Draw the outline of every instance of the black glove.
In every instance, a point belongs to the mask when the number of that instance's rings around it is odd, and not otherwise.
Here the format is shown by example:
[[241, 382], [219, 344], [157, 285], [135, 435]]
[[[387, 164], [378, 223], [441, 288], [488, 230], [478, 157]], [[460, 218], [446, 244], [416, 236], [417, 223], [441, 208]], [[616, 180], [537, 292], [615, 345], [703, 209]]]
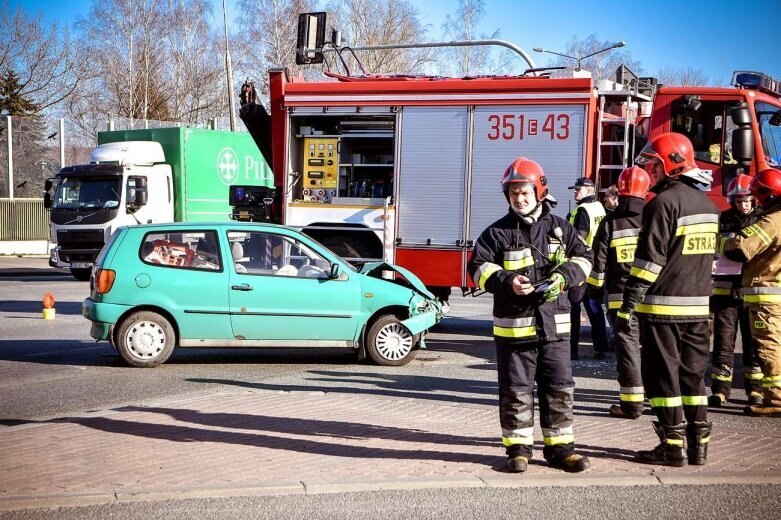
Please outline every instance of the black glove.
[[631, 310], [627, 312], [623, 308], [618, 311], [615, 322], [615, 326], [616, 332], [623, 334], [629, 334], [632, 329], [631, 324], [632, 314], [633, 312]]

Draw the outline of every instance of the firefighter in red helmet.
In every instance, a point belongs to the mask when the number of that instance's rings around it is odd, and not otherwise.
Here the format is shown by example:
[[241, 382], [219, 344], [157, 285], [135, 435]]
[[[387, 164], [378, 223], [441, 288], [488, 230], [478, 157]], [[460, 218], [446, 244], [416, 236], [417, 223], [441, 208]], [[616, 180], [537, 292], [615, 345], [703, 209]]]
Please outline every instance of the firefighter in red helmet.
[[[762, 372], [757, 360], [750, 330], [748, 309], [744, 304], [740, 295], [742, 263], [731, 261], [720, 254], [715, 268], [711, 309], [713, 316], [713, 341], [710, 407], [720, 407], [728, 400], [732, 386], [735, 342], [739, 328], [743, 347], [744, 386], [750, 405], [762, 405], [762, 395], [761, 386]], [[731, 237], [736, 235], [740, 230], [756, 222], [758, 216], [749, 187], [752, 179], [750, 175], [740, 174], [729, 182], [727, 193], [730, 208], [722, 212], [720, 217], [719, 230], [721, 236]]]
[[574, 452], [573, 415], [574, 383], [569, 353], [570, 310], [565, 288], [582, 283], [591, 269], [592, 253], [569, 223], [550, 212], [546, 179], [540, 164], [520, 156], [507, 169], [501, 181], [502, 189], [510, 206], [507, 214], [489, 226], [478, 238], [467, 268], [476, 286], [493, 294], [493, 333], [496, 346], [502, 440], [508, 457], [508, 471], [524, 472], [532, 455], [534, 416], [533, 396], [535, 381], [538, 388], [540, 420], [544, 444], [543, 456], [552, 466], [577, 473], [591, 467], [588, 458]]
[[[649, 174], [641, 168], [634, 166], [622, 171], [617, 181], [618, 205], [601, 223], [593, 243], [594, 259], [593, 269], [587, 280], [590, 298], [602, 301], [606, 292], [609, 318], [614, 325], [623, 297], [624, 287], [630, 271], [640, 231], [642, 212], [651, 182]], [[632, 315], [629, 321], [629, 331], [615, 331], [614, 337], [619, 387], [619, 403], [610, 406], [610, 413], [613, 417], [636, 419], [642, 415], [644, 395], [641, 373], [639, 331], [636, 317]]]
[[716, 249], [719, 211], [703, 191], [709, 189], [712, 181], [710, 173], [700, 170], [695, 163], [692, 145], [686, 136], [676, 133], [663, 133], [649, 142], [635, 161], [647, 165], [657, 181], [652, 190], [657, 196], [644, 207], [640, 233], [634, 259], [624, 291], [622, 305], [616, 316], [616, 331], [631, 332], [631, 317], [636, 313], [640, 330], [642, 382], [651, 407], [658, 419], [654, 427], [662, 443], [651, 450], [637, 452], [636, 459], [641, 462], [674, 466], [689, 464], [704, 465], [712, 425], [707, 420], [707, 399], [704, 380], [710, 347], [709, 300], [712, 289], [712, 262]]
[[762, 372], [761, 386], [763, 391], [763, 403], [759, 405], [748, 405], [745, 410], [748, 415], [767, 416], [781, 416], [781, 171], [774, 169], [765, 169], [755, 176], [750, 185], [750, 190], [763, 211], [762, 216], [755, 223], [744, 228], [734, 237], [723, 237], [720, 241], [720, 249], [723, 255], [732, 260], [744, 262], [742, 292], [745, 304], [749, 307], [749, 322]]

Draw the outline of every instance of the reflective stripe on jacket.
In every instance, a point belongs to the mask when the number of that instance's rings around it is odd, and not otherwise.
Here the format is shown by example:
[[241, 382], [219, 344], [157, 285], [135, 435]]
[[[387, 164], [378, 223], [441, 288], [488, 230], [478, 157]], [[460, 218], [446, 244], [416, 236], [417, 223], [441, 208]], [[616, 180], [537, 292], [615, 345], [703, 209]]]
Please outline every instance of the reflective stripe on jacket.
[[497, 344], [513, 345], [543, 340], [553, 341], [570, 336], [570, 305], [565, 291], [553, 302], [545, 304], [541, 292], [519, 297], [512, 291], [512, 280], [519, 274], [526, 276], [532, 283], [545, 280], [550, 274], [553, 264], [551, 260], [556, 250], [562, 248], [567, 261], [554, 269], [565, 278], [566, 288], [582, 284], [591, 269], [593, 257], [591, 250], [587, 248], [573, 227], [562, 218], [551, 214], [546, 206], [538, 221], [530, 224], [511, 210], [503, 217], [484, 230], [478, 239], [468, 265], [469, 275], [478, 287], [494, 295], [493, 310], [494, 321], [493, 332]]
[[690, 185], [685, 178], [677, 181], [665, 181], [659, 187], [659, 194], [644, 207], [641, 230], [633, 264], [624, 292], [624, 307], [634, 308], [648, 320], [670, 322], [690, 322], [707, 320], [709, 316], [709, 299], [712, 292], [712, 263], [716, 248], [719, 214], [718, 210], [705, 193]]
[[747, 304], [772, 304], [781, 303], [781, 208], [777, 208], [773, 212], [763, 215], [754, 223], [744, 228], [733, 238], [722, 237], [719, 250], [727, 257], [733, 256], [733, 259], [746, 261], [743, 271], [743, 287], [742, 292], [744, 300]]

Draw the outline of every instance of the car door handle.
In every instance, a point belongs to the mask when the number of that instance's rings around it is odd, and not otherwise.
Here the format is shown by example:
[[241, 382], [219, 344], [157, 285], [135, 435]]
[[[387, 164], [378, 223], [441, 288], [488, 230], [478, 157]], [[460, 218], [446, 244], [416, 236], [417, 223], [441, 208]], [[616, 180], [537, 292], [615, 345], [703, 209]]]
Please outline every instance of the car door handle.
[[248, 284], [243, 284], [239, 285], [235, 285], [231, 286], [232, 291], [233, 290], [244, 291], [252, 291], [254, 288]]

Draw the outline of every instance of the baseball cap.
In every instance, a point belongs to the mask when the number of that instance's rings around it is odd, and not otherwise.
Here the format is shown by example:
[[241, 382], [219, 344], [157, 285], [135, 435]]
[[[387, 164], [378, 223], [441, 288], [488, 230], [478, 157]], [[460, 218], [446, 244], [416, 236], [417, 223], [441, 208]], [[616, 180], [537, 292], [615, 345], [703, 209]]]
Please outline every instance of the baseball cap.
[[578, 178], [573, 186], [569, 186], [568, 189], [576, 189], [576, 188], [588, 186], [589, 187], [595, 187], [594, 183], [591, 179], [584, 177], [580, 177], [582, 178]]

